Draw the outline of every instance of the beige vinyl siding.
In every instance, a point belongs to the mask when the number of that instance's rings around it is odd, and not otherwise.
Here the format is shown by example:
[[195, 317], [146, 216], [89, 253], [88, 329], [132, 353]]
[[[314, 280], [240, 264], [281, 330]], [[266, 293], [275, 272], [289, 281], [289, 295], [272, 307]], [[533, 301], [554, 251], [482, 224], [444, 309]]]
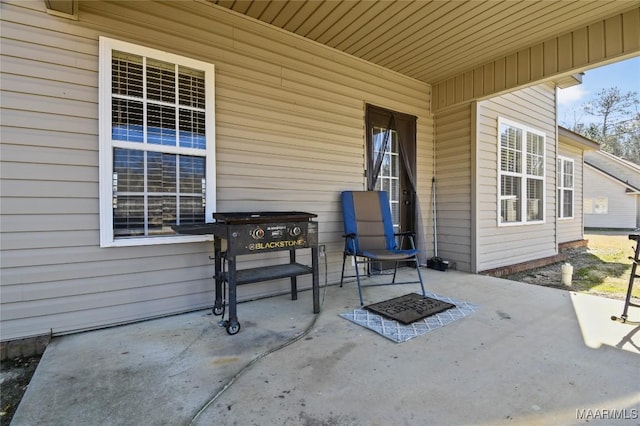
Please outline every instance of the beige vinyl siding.
[[586, 228], [634, 229], [638, 227], [637, 218], [637, 203], [640, 195], [627, 193], [628, 186], [592, 167], [585, 164], [584, 178], [585, 182], [584, 199], [587, 204], [591, 204], [598, 199], [602, 199], [606, 200], [607, 206], [607, 210], [606, 214], [596, 214], [591, 212], [586, 207], [584, 218]]
[[[476, 185], [477, 191], [477, 272], [550, 256], [557, 253], [556, 228], [556, 133], [555, 110], [555, 87], [549, 83], [533, 87], [519, 90], [487, 100], [478, 103], [477, 113], [478, 119], [476, 156], [477, 155]], [[498, 121], [499, 117], [524, 125], [544, 133], [546, 137], [545, 180], [545, 204], [544, 223], [498, 226]]]
[[[256, 210], [301, 210], [318, 214], [320, 244], [327, 244], [328, 282], [339, 281], [343, 243], [339, 191], [364, 188], [364, 104], [369, 103], [418, 116], [417, 174], [423, 213], [430, 212], [430, 179], [433, 173], [433, 121], [429, 112], [430, 86], [203, 2], [80, 2], [78, 22], [46, 14], [43, 1], [2, 3], [2, 167], [1, 264], [2, 340], [87, 329], [207, 307], [213, 304], [212, 246], [211, 242], [135, 247], [99, 248], [98, 147], [98, 38], [102, 35], [213, 63], [216, 67], [217, 211]], [[289, 290], [288, 279], [238, 287], [240, 300]], [[258, 266], [288, 259], [286, 252], [257, 257], [240, 257], [238, 267]], [[299, 278], [301, 288], [310, 287], [310, 276]], [[307, 253], [299, 252], [301, 262], [311, 262]], [[428, 233], [432, 227], [425, 213], [424, 225]]]
[[559, 146], [559, 155], [566, 158], [574, 160], [574, 181], [573, 218], [566, 218], [558, 219], [557, 227], [558, 229], [558, 243], [582, 240], [584, 235], [583, 230], [584, 226], [583, 219], [583, 152], [581, 149], [563, 144], [561, 139]]
[[436, 168], [437, 230], [438, 256], [455, 263], [458, 270], [471, 271], [472, 230], [472, 200], [471, 196], [473, 163], [471, 146], [472, 142], [471, 133], [472, 125], [471, 104], [464, 104], [439, 113], [436, 117], [436, 137], [438, 141], [436, 148]]
[[[416, 176], [418, 188], [417, 193], [417, 201], [419, 204], [421, 219], [416, 220], [416, 227], [422, 225], [424, 233], [424, 241], [417, 240], [418, 249], [424, 252], [427, 258], [433, 256], [433, 222], [432, 191], [431, 178], [434, 174], [434, 167], [435, 159], [434, 154], [435, 126], [433, 116], [429, 113], [428, 117], [422, 118], [418, 117], [417, 124], [417, 129]], [[342, 244], [339, 249], [342, 250], [344, 246]]]

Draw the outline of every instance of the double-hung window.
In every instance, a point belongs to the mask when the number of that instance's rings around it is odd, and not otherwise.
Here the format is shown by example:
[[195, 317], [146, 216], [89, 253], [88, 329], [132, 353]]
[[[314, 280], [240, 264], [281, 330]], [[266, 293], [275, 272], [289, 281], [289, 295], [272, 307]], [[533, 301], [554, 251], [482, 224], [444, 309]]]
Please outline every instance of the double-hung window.
[[558, 191], [557, 206], [557, 212], [558, 218], [573, 218], [574, 202], [574, 161], [571, 159], [563, 157], [558, 157], [557, 168]]
[[499, 206], [499, 225], [533, 223], [541, 223], [544, 219], [545, 153], [545, 134], [523, 125], [500, 118], [498, 123], [499, 131], [499, 178], [498, 182]]
[[204, 62], [112, 39], [100, 37], [100, 86], [99, 107], [100, 129], [100, 228], [101, 246], [121, 246], [193, 241], [204, 237], [177, 236], [170, 226], [209, 221], [215, 208], [215, 163], [214, 66]]

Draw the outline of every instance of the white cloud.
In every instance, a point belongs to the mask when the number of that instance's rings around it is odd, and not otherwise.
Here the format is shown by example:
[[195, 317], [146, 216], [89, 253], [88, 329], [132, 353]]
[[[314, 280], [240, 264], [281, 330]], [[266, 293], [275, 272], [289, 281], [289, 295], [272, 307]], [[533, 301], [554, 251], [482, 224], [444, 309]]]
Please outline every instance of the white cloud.
[[562, 106], [570, 106], [581, 101], [589, 94], [581, 85], [577, 85], [564, 89], [558, 89], [558, 104]]

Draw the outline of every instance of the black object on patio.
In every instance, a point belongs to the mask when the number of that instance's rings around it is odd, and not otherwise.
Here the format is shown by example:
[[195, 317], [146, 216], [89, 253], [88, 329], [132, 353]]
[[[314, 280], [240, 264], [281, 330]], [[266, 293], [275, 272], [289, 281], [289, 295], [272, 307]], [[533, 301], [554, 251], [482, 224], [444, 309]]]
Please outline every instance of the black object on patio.
[[[212, 234], [214, 238], [215, 286], [215, 299], [213, 310], [214, 315], [224, 315], [223, 283], [228, 283], [228, 320], [221, 321], [220, 325], [225, 327], [228, 334], [233, 335], [239, 332], [240, 326], [237, 316], [237, 286], [252, 283], [290, 277], [291, 281], [291, 300], [297, 300], [297, 276], [308, 274], [312, 274], [313, 312], [318, 314], [320, 310], [319, 295], [318, 256], [318, 223], [312, 220], [318, 216], [308, 212], [287, 211], [264, 211], [262, 212], [241, 212], [213, 213], [215, 222], [189, 225], [180, 225], [172, 227], [177, 233], [195, 235]], [[248, 255], [285, 250], [289, 251], [289, 263], [264, 266], [240, 270], [236, 270], [236, 257], [240, 255]], [[301, 264], [296, 261], [296, 250], [311, 248], [311, 266]], [[221, 242], [224, 238], [227, 242], [227, 249], [223, 253]]]
[[620, 317], [612, 316], [611, 320], [634, 325], [640, 325], [640, 321], [632, 321], [628, 320], [628, 311], [629, 307], [633, 307], [640, 308], [640, 305], [631, 302], [631, 298], [634, 285], [636, 278], [640, 278], [640, 274], [637, 273], [637, 268], [640, 263], [640, 234], [629, 234], [628, 239], [636, 241], [636, 246], [634, 252], [634, 257], [628, 257], [632, 262], [632, 266], [629, 281], [623, 312]]

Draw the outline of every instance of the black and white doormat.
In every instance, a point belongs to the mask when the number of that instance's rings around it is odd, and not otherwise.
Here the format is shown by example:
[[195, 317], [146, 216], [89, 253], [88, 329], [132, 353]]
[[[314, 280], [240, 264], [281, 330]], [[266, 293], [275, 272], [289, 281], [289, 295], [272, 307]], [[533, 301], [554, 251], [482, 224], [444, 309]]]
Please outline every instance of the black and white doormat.
[[424, 297], [416, 293], [411, 293], [388, 300], [365, 306], [364, 309], [378, 314], [392, 320], [395, 320], [405, 325], [407, 325], [427, 317], [455, 307], [455, 305], [451, 303], [428, 297]]
[[[363, 308], [358, 309], [340, 314], [341, 317], [373, 331], [395, 342], [404, 342], [444, 326], [459, 319], [463, 318], [478, 310], [479, 306], [471, 303], [427, 292], [426, 295], [430, 298], [435, 299], [455, 305], [451, 308], [406, 325]], [[422, 298], [421, 294], [416, 295]]]

